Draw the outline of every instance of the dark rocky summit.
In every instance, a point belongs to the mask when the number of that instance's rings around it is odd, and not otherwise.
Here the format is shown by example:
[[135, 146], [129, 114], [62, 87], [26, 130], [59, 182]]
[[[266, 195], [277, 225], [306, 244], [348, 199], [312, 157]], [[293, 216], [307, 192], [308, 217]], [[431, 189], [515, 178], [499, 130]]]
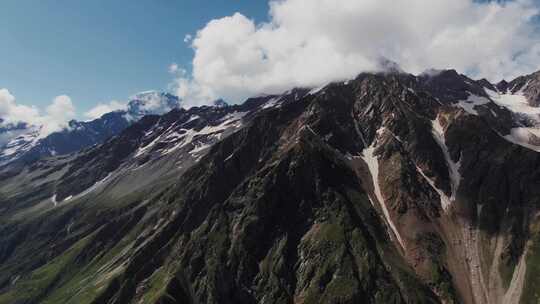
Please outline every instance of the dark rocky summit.
[[[538, 303], [540, 276], [540, 155], [533, 143], [516, 142], [511, 134], [519, 125], [510, 109], [496, 103], [495, 94], [511, 94], [507, 84], [492, 85], [486, 80], [475, 81], [451, 70], [417, 76], [395, 71], [383, 74], [362, 74], [350, 81], [330, 84], [319, 90], [295, 89], [284, 94], [251, 98], [241, 105], [221, 105], [173, 110], [164, 115], [149, 115], [123, 130], [119, 135], [74, 154], [43, 159], [15, 171], [4, 167], [0, 184], [0, 303], [453, 303]], [[534, 106], [533, 93], [522, 95]]]

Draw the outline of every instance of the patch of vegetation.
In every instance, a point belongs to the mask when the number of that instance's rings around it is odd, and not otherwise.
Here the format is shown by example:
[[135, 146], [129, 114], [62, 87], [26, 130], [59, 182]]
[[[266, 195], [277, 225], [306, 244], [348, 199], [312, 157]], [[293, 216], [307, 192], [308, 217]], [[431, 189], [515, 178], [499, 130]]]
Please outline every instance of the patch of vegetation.
[[444, 261], [446, 260], [445, 253], [445, 244], [435, 233], [426, 233], [419, 236], [417, 240], [417, 243], [424, 248], [429, 255], [431, 266], [430, 283], [440, 296], [440, 297], [444, 299], [449, 303], [458, 303], [456, 294], [457, 294], [452, 282], [452, 277], [450, 273], [446, 268]]
[[104, 255], [98, 257], [83, 268], [74, 268], [72, 272], [65, 274], [60, 287], [52, 292], [44, 301], [44, 303], [67, 303], [82, 304], [89, 303], [100, 294], [101, 290], [106, 288], [110, 281], [121, 274], [120, 272], [108, 275], [101, 273], [100, 270], [103, 267], [128, 246], [129, 243], [134, 241], [137, 235], [138, 229], [133, 229], [133, 231], [112, 248]]
[[170, 278], [166, 270], [162, 267], [155, 271], [150, 277], [148, 282], [148, 286], [141, 300], [141, 303], [154, 303], [165, 293], [167, 286], [168, 281]]
[[41, 298], [45, 296], [46, 292], [54, 287], [61, 279], [64, 276], [72, 271], [72, 264], [75, 258], [84, 247], [90, 238], [89, 236], [76, 243], [61, 255], [57, 257], [50, 262], [35, 270], [26, 278], [21, 278], [19, 282], [17, 282], [13, 289], [6, 293], [0, 295], [0, 303], [4, 303], [8, 304], [13, 303], [31, 301], [38, 302]]

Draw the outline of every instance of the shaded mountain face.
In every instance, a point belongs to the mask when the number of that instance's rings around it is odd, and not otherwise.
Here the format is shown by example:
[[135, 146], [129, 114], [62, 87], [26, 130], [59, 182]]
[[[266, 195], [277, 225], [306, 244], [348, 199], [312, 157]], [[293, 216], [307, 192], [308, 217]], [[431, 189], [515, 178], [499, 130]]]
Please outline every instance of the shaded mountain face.
[[125, 111], [117, 111], [105, 114], [99, 118], [88, 122], [70, 121], [67, 127], [60, 131], [44, 136], [40, 136], [40, 126], [31, 126], [26, 124], [10, 125], [6, 127], [0, 127], [0, 166], [15, 162], [19, 164], [26, 164], [34, 162], [45, 157], [70, 154], [91, 146], [102, 143], [107, 139], [118, 134], [134, 122], [146, 115], [153, 114], [161, 115], [179, 107], [180, 103], [178, 97], [165, 93], [151, 91], [141, 93], [133, 96]]
[[173, 110], [163, 115], [148, 115], [105, 142], [73, 155], [42, 159], [18, 171], [0, 170], [0, 303], [537, 303], [540, 272], [540, 155], [535, 137], [537, 109], [525, 90], [511, 91], [483, 80], [476, 82], [452, 70], [417, 76], [402, 73], [360, 74], [356, 79], [312, 90], [296, 89], [283, 94], [253, 98], [238, 106], [221, 105]]

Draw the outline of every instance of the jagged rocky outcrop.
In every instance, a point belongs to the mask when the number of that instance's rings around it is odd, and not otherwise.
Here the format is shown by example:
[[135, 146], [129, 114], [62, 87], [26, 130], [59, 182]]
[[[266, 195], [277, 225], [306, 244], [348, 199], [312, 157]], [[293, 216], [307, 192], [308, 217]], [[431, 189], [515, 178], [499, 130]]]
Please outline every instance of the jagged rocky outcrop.
[[163, 116], [149, 115], [106, 142], [73, 155], [41, 160], [18, 172], [4, 171], [0, 191], [0, 303], [476, 303], [537, 303], [540, 268], [540, 155], [533, 140], [516, 136], [516, 128], [535, 130], [535, 124], [523, 125], [524, 119], [535, 120], [534, 110], [522, 114], [510, 101], [525, 103], [534, 108], [530, 95], [482, 80], [476, 81], [450, 70], [415, 76], [397, 70], [382, 74], [365, 73], [352, 80], [330, 84], [321, 89], [295, 89], [280, 95], [260, 96], [235, 107], [220, 103], [215, 106], [173, 110]]

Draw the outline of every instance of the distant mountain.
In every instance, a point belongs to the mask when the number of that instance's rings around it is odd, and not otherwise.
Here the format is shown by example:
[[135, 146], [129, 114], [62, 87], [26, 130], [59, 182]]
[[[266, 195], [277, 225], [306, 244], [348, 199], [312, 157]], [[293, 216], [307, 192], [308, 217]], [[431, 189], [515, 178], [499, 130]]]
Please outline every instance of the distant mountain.
[[130, 118], [137, 120], [146, 115], [161, 115], [181, 106], [181, 103], [178, 97], [168, 93], [152, 91], [146, 91], [132, 96], [129, 103], [128, 103], [126, 112]]
[[229, 106], [227, 102], [226, 102], [222, 99], [218, 99], [213, 102], [213, 105], [217, 107], [225, 107]]
[[24, 123], [13, 124], [4, 122], [4, 121], [1, 117], [0, 120], [0, 146], [4, 146], [5, 145], [12, 139], [20, 135], [25, 132], [26, 129], [27, 131], [28, 126]]
[[521, 92], [527, 99], [528, 103], [532, 106], [536, 107], [540, 106], [540, 71], [529, 75], [519, 77], [509, 83], [503, 81], [497, 85], [499, 88], [503, 88], [504, 91], [508, 91], [513, 94], [519, 93]]
[[[247, 303], [454, 303], [477, 304], [538, 303], [540, 280], [540, 110], [535, 100], [538, 87], [535, 74], [498, 84], [468, 78], [452, 70], [433, 71], [416, 76], [394, 68], [384, 73], [363, 73], [354, 79], [313, 89], [294, 89], [282, 94], [251, 98], [241, 105], [216, 105], [172, 110], [162, 115], [146, 115], [106, 141], [66, 156], [45, 158], [13, 170], [8, 167], [0, 168], [0, 303]], [[167, 102], [154, 108], [169, 108]]]
[[153, 114], [163, 114], [175, 108], [180, 107], [180, 100], [175, 96], [165, 93], [151, 91], [138, 94], [132, 97], [127, 106], [126, 110], [108, 113], [97, 119], [88, 122], [70, 121], [67, 127], [61, 131], [52, 133], [45, 137], [40, 137], [40, 127], [21, 124], [14, 126], [0, 127], [0, 166], [16, 161], [26, 163], [35, 161], [45, 157], [69, 154], [102, 142], [109, 138], [118, 134], [134, 122], [146, 115]]

